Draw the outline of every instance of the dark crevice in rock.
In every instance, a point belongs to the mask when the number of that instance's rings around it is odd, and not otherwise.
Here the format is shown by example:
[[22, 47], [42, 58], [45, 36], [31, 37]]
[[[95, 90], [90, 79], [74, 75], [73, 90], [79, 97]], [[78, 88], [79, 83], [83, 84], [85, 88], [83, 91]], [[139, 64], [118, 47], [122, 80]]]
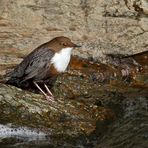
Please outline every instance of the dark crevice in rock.
[[[141, 1], [139, 0], [138, 1], [134, 1], [133, 4], [134, 10], [139, 13], [138, 14], [137, 16], [142, 16], [140, 15], [144, 13], [144, 12], [142, 8], [140, 7]], [[138, 3], [138, 4], [137, 5], [137, 3]]]

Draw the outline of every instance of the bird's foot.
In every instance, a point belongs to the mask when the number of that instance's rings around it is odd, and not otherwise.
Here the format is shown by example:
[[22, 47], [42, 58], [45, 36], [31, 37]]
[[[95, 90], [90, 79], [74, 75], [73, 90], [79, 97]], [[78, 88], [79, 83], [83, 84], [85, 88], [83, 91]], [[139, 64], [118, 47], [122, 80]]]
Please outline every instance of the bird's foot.
[[50, 90], [49, 89], [45, 83], [44, 86], [46, 88], [47, 92], [49, 95], [46, 95], [47, 100], [52, 101], [50, 102], [55, 102], [54, 97]]
[[46, 88], [47, 92], [49, 95], [46, 94], [36, 82], [34, 82], [35, 85], [46, 98], [49, 102], [56, 102], [54, 100], [54, 96], [53, 95], [50, 91], [46, 84], [44, 84], [45, 88]]
[[46, 95], [46, 99], [50, 102], [55, 102], [54, 97], [52, 96]]
[[53, 95], [46, 84], [44, 84], [44, 86], [46, 89], [49, 95], [53, 97]]

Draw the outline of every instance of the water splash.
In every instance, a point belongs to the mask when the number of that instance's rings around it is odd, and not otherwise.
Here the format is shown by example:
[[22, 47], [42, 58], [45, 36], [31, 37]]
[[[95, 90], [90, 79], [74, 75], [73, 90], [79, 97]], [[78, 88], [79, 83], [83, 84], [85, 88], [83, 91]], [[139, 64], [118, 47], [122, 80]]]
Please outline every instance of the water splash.
[[41, 131], [38, 130], [40, 129], [33, 129], [25, 127], [12, 127], [12, 126], [8, 124], [9, 125], [4, 125], [0, 124], [0, 139], [7, 138], [9, 138], [13, 137], [19, 139], [27, 139], [27, 141], [43, 140], [45, 140], [47, 138], [47, 134]]

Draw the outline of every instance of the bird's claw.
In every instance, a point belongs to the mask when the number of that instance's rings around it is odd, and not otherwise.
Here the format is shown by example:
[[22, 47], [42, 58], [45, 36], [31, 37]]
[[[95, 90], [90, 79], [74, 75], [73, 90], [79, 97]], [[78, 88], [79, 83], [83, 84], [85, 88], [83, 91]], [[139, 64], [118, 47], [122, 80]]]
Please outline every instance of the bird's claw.
[[52, 96], [46, 95], [46, 99], [50, 102], [55, 102], [54, 97]]

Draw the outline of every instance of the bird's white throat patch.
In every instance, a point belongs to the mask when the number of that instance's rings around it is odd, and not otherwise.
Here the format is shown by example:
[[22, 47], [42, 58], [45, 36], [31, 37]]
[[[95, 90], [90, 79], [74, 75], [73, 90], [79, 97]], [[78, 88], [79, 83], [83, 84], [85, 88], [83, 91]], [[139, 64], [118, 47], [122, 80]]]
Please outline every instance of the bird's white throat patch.
[[64, 72], [66, 69], [70, 61], [71, 56], [71, 52], [72, 48], [63, 48], [60, 52], [56, 53], [55, 54], [51, 60], [51, 63], [55, 65], [54, 66], [58, 72]]

